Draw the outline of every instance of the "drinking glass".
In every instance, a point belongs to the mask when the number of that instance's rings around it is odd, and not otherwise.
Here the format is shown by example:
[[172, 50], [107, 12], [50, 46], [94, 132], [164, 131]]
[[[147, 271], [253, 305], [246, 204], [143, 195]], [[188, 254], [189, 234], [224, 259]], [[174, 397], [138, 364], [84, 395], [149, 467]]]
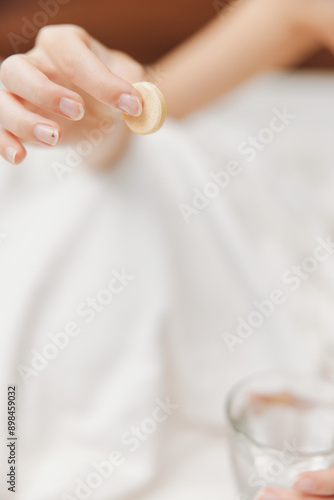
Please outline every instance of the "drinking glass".
[[283, 370], [266, 370], [254, 374], [238, 382], [231, 390], [226, 403], [228, 422], [230, 447], [239, 493], [238, 500], [252, 500], [258, 490], [268, 486], [283, 488], [291, 488], [300, 472], [324, 469], [334, 466], [334, 383], [310, 374]]

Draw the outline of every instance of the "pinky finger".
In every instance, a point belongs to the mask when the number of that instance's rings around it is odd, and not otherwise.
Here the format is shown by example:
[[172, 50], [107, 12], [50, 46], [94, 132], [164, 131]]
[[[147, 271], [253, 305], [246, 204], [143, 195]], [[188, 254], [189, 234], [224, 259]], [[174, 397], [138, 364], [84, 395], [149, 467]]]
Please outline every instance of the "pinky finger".
[[334, 498], [333, 496], [327, 496], [309, 495], [297, 492], [297, 491], [273, 488], [266, 488], [265, 490], [261, 490], [255, 498], [254, 500], [265, 500], [269, 499], [282, 500], [320, 500], [322, 499], [333, 500]]
[[18, 164], [22, 162], [26, 155], [26, 151], [21, 142], [12, 134], [6, 130], [0, 127], [0, 155], [6, 160], [13, 164]]

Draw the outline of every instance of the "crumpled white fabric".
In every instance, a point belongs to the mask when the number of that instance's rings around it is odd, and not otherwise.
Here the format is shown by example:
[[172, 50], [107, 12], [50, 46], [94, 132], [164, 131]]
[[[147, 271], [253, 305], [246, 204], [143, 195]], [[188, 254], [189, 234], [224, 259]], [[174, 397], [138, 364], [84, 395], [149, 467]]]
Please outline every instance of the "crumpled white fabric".
[[[235, 498], [234, 481], [227, 451], [223, 402], [228, 390], [237, 379], [258, 369], [274, 366], [288, 366], [320, 372], [331, 366], [333, 343], [334, 260], [329, 257], [294, 294], [282, 284], [282, 274], [312, 254], [318, 239], [333, 235], [334, 79], [331, 75], [274, 74], [255, 80], [219, 102], [179, 123], [169, 120], [160, 132], [150, 137], [134, 137], [129, 150], [113, 170], [97, 173], [81, 165], [59, 183], [52, 168], [54, 159], [62, 160], [65, 151], [33, 150], [22, 166], [14, 167], [1, 162], [0, 179], [0, 249], [0, 378], [1, 382], [0, 441], [1, 472], [6, 470], [6, 386], [17, 384], [18, 476], [15, 500], [48, 500], [88, 498], [95, 500], [129, 499], [162, 500], [179, 497], [185, 500]], [[235, 332], [238, 317], [245, 317], [253, 309], [252, 300], [265, 300], [275, 287], [284, 290], [287, 300], [247, 339], [230, 353], [222, 335]], [[202, 189], [210, 181], [209, 172], [224, 169], [229, 160], [238, 160], [242, 170], [202, 211], [185, 222], [178, 205], [191, 203], [194, 188]], [[251, 162], [237, 151], [241, 142], [268, 125], [274, 110], [286, 107], [297, 117]], [[68, 323], [75, 321], [81, 332], [25, 384], [17, 366], [30, 366], [33, 348], [39, 352], [50, 342], [50, 333], [62, 332]], [[117, 272], [132, 278], [91, 323], [77, 313], [77, 307], [89, 297], [97, 296]], [[96, 470], [93, 464], [105, 461], [117, 449], [120, 465], [97, 487], [78, 489]], [[167, 418], [134, 446], [124, 443], [124, 433], [131, 433], [134, 426], [147, 425], [158, 406]], [[13, 498], [1, 474], [1, 499]], [[173, 406], [169, 413], [162, 409], [169, 403]]]

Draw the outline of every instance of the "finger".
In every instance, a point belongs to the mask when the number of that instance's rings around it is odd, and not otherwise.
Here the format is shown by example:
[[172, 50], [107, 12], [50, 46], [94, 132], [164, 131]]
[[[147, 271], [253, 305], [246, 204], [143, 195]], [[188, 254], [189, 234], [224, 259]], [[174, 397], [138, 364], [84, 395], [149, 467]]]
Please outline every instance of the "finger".
[[315, 2], [308, 0], [305, 4], [303, 10], [298, 14], [302, 16], [302, 21], [305, 26], [312, 29], [320, 41], [324, 43], [332, 50], [334, 50], [334, 35], [333, 31], [334, 15], [334, 6], [332, 0], [318, 0]]
[[78, 94], [50, 81], [47, 76], [38, 69], [23, 55], [15, 55], [8, 58], [2, 63], [0, 75], [1, 81], [10, 92], [18, 96], [40, 108], [53, 113], [75, 120], [80, 120], [84, 115], [84, 101]]
[[304, 493], [317, 495], [324, 496], [332, 495], [334, 498], [334, 467], [330, 468], [331, 469], [325, 470], [317, 471], [300, 474], [298, 479], [294, 486], [294, 489]]
[[70, 82], [74, 84], [104, 104], [110, 105], [128, 114], [135, 116], [139, 116], [142, 112], [143, 102], [140, 93], [129, 83], [112, 73], [109, 69], [90, 48], [92, 40], [86, 32], [80, 28], [68, 25], [66, 26], [55, 26], [43, 28], [40, 32], [38, 38], [38, 42], [58, 68], [63, 72]]
[[2, 90], [0, 93], [0, 123], [2, 127], [20, 139], [31, 141], [50, 146], [55, 146], [58, 144], [61, 134], [61, 130], [58, 124], [39, 115], [28, 111], [18, 99], [6, 90]]
[[[302, 493], [297, 492], [297, 491], [281, 489], [273, 488], [267, 488], [260, 491], [254, 500], [319, 500], [322, 498], [314, 495], [306, 496]], [[334, 497], [327, 497], [327, 500], [333, 500]]]
[[13, 164], [18, 164], [23, 161], [26, 155], [26, 151], [20, 141], [9, 132], [1, 128], [0, 129], [0, 153], [3, 158]]

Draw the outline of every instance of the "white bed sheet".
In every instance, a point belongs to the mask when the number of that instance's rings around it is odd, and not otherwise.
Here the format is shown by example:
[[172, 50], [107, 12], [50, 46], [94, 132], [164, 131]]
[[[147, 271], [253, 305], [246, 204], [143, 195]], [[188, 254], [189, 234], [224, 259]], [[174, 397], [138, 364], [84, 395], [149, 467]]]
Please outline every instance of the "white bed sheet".
[[[319, 238], [333, 237], [334, 189], [334, 77], [330, 74], [271, 74], [249, 83], [225, 99], [179, 123], [169, 120], [160, 133], [147, 137], [135, 137], [128, 152], [111, 172], [97, 173], [81, 166], [59, 183], [52, 168], [53, 160], [63, 161], [64, 150], [53, 153], [34, 150], [21, 167], [1, 164], [0, 175], [0, 302], [1, 306], [0, 375], [3, 403], [7, 385], [18, 384], [18, 478], [16, 500], [72, 500], [80, 496], [74, 489], [96, 471], [93, 464], [106, 460], [114, 449], [120, 451], [122, 464], [96, 488], [81, 490], [82, 497], [98, 500], [236, 499], [236, 492], [227, 450], [223, 401], [230, 386], [241, 377], [263, 367], [288, 366], [317, 371], [330, 369], [334, 322], [334, 261], [332, 255], [293, 293], [282, 281], [282, 274], [312, 254]], [[238, 317], [248, 316], [254, 299], [265, 300], [275, 287], [284, 290], [286, 301], [231, 355], [222, 334], [235, 332]], [[209, 171], [220, 172], [232, 159], [240, 163], [241, 173], [186, 224], [180, 211], [180, 204], [191, 204], [194, 187], [202, 190], [210, 180]], [[25, 385], [17, 366], [30, 366], [34, 349], [41, 352], [50, 339], [49, 332], [60, 332], [69, 321], [76, 321], [82, 331]], [[241, 143], [268, 126], [276, 111], [285, 109], [296, 117], [250, 162], [238, 150]], [[115, 272], [123, 272], [132, 278], [90, 324], [76, 312], [78, 305], [104, 288]], [[138, 441], [135, 452], [123, 436], [144, 423], [168, 397], [175, 406], [166, 420]], [[2, 403], [0, 413], [1, 440], [0, 445], [1, 471], [6, 470], [5, 407]], [[2, 481], [0, 498], [13, 498]]]

